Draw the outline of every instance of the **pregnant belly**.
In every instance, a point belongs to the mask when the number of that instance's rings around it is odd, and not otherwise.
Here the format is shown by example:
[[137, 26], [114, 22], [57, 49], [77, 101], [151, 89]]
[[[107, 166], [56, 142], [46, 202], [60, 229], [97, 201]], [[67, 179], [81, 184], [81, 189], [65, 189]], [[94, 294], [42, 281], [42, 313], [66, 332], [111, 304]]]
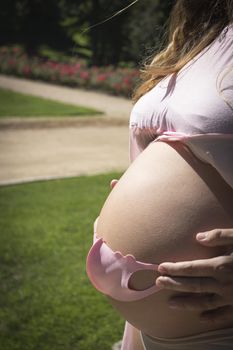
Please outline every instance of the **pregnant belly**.
[[[232, 227], [232, 221], [233, 213], [231, 208], [232, 196], [232, 191], [212, 167], [199, 161], [186, 149], [179, 143], [168, 144], [160, 142], [154, 142], [147, 147], [128, 168], [108, 197], [101, 211], [97, 228], [97, 235], [103, 238], [114, 251], [119, 251], [123, 254], [133, 254], [137, 260], [150, 263], [160, 263], [166, 261], [180, 261], [213, 257], [223, 252], [218, 248], [208, 248], [198, 245], [195, 241], [195, 234], [200, 231], [221, 227]], [[199, 312], [174, 310], [168, 307], [168, 299], [173, 294], [169, 291], [162, 290], [146, 298], [131, 302], [121, 302], [108, 298], [112, 304], [132, 325], [153, 337], [173, 338], [194, 334], [216, 328], [211, 325], [199, 324]], [[153, 284], [157, 275], [152, 271], [140, 271], [131, 276], [130, 287], [139, 290], [145, 289]], [[227, 324], [223, 326], [231, 326]]]

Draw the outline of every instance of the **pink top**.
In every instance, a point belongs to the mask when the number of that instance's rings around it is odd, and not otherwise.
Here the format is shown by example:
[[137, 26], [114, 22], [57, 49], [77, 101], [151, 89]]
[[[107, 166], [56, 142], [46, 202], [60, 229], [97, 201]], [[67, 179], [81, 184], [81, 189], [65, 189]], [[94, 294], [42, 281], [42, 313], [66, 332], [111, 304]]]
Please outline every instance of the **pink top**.
[[[184, 67], [179, 72], [176, 77], [174, 73], [166, 77], [150, 91], [139, 99], [133, 108], [130, 118], [130, 159], [131, 163], [152, 141], [180, 141], [186, 144], [198, 158], [214, 167], [233, 189], [233, 24], [226, 27], [215, 40]], [[219, 85], [223, 96], [219, 95], [218, 89]], [[223, 98], [226, 98], [230, 105], [225, 102]]]
[[[233, 188], [233, 66], [229, 73], [228, 69], [233, 63], [233, 25], [225, 28], [215, 40], [184, 67], [179, 72], [176, 77], [175, 73], [165, 78], [150, 91], [140, 98], [134, 106], [130, 118], [130, 161], [132, 162], [151, 142], [158, 141], [168, 142], [179, 141], [187, 145], [198, 158], [214, 167], [228, 184]], [[157, 265], [136, 261], [132, 255], [123, 256], [120, 252], [113, 252], [103, 240], [95, 237], [93, 245], [87, 257], [87, 273], [94, 286], [103, 293], [121, 301], [129, 301], [141, 299], [159, 290], [155, 285], [142, 291], [131, 290], [128, 285], [129, 278], [137, 270], [153, 269], [157, 271]], [[217, 86], [223, 77], [220, 87], [224, 97], [219, 95]], [[229, 101], [232, 108], [224, 101], [223, 97]]]

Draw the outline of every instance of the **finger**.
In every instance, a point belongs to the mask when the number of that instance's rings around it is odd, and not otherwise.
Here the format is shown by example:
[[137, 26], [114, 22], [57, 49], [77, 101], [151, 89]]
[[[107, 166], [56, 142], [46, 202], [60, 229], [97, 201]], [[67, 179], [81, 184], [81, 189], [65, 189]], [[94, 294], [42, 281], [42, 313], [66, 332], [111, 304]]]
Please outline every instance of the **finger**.
[[215, 324], [219, 324], [223, 323], [225, 324], [228, 322], [233, 322], [233, 306], [231, 305], [225, 305], [225, 306], [218, 308], [214, 310], [208, 311], [203, 312], [200, 317], [201, 322], [206, 322]]
[[110, 188], [113, 189], [117, 183], [119, 181], [117, 179], [113, 179], [110, 184]]
[[212, 310], [224, 305], [224, 299], [217, 295], [212, 293], [213, 294], [208, 294], [192, 295], [192, 294], [181, 296], [176, 296], [172, 297], [169, 301], [169, 306], [174, 309], [183, 309], [192, 311], [195, 310], [199, 311], [208, 310]]
[[229, 275], [233, 275], [233, 254], [228, 256], [224, 256], [216, 257], [208, 259], [204, 259], [191, 261], [178, 262], [174, 263], [166, 262], [159, 265], [158, 270], [162, 275], [178, 276], [197, 277], [211, 277], [218, 278], [222, 280], [226, 278], [229, 279]]
[[183, 292], [198, 293], [217, 293], [218, 295], [219, 289], [219, 283], [214, 279], [205, 277], [205, 278], [199, 277], [201, 278], [190, 278], [186, 277], [186, 278], [175, 277], [163, 276], [159, 276], [156, 280], [156, 285], [161, 288], [170, 290]]
[[201, 244], [211, 246], [218, 246], [222, 245], [225, 246], [233, 245], [233, 229], [216, 229], [211, 231], [199, 233], [196, 236], [196, 238]]

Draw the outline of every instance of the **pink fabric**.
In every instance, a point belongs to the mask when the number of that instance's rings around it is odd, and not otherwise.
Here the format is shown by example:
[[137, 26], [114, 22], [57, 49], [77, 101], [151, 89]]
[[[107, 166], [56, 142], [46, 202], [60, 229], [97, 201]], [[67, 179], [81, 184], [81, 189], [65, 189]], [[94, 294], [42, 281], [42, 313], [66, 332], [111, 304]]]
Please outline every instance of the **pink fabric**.
[[[161, 338], [152, 338], [142, 333], [142, 339], [144, 344], [144, 348], [148, 350], [165, 350], [163, 349], [172, 350], [225, 350], [233, 350], [233, 328], [226, 328], [200, 333], [195, 335], [177, 338], [171, 338], [167, 339]], [[133, 349], [132, 348], [128, 348], [129, 350]]]
[[213, 166], [219, 173], [228, 184], [233, 188], [233, 134], [205, 134], [189, 135], [185, 135], [174, 133], [164, 133], [163, 135], [158, 137], [157, 141], [162, 141], [167, 142], [178, 141], [182, 142], [189, 147], [189, 148], [197, 158]]
[[134, 328], [130, 323], [129, 324], [126, 320], [125, 325], [124, 332], [122, 341], [121, 350], [135, 350], [132, 347], [134, 331], [133, 332]]
[[[181, 69], [177, 75], [171, 74], [165, 78], [151, 90], [137, 101], [132, 110], [130, 118], [130, 163], [152, 142], [159, 141], [168, 142], [179, 141], [188, 146], [195, 156], [214, 167], [228, 184], [233, 188], [233, 66], [233, 24], [224, 29], [220, 35], [207, 47], [185, 66]], [[135, 260], [133, 256], [123, 256], [118, 252], [114, 252], [101, 240], [97, 240], [89, 253], [87, 261], [87, 272], [93, 284], [102, 292], [120, 300], [137, 300], [151, 294], [152, 289], [145, 291], [129, 291], [128, 286], [129, 277], [132, 272], [142, 268], [145, 264]], [[132, 326], [126, 323], [123, 341], [122, 350], [134, 350], [130, 344], [132, 335]], [[226, 104], [225, 99], [231, 104]], [[153, 291], [157, 291], [155, 285]]]
[[[132, 162], [151, 142], [158, 141], [170, 142], [179, 141], [187, 145], [194, 154], [203, 161], [213, 166], [231, 187], [233, 187], [233, 25], [225, 28], [219, 37], [215, 40], [184, 67], [180, 71], [177, 76], [173, 74], [165, 78], [156, 86], [137, 101], [133, 108], [130, 118], [130, 161]], [[218, 91], [220, 85], [221, 96]], [[226, 103], [224, 99], [228, 101], [230, 106]]]
[[136, 260], [133, 255], [128, 255], [124, 256], [119, 252], [113, 252], [103, 240], [97, 238], [95, 233], [96, 231], [97, 219], [94, 225], [94, 243], [88, 254], [86, 268], [88, 276], [95, 288], [104, 294], [108, 295], [117, 300], [124, 301], [135, 301], [146, 297], [154, 293], [160, 289], [155, 284], [147, 289], [140, 291], [130, 289], [128, 285], [130, 277], [138, 270], [157, 270], [158, 265], [140, 262]]
[[[233, 25], [222, 31], [221, 35], [183, 68], [177, 76], [171, 75], [165, 78], [150, 91], [138, 100], [133, 109], [130, 118], [130, 136], [129, 141], [131, 162], [152, 142], [159, 141], [168, 142], [179, 141], [188, 146], [195, 156], [214, 167], [233, 189], [233, 111], [218, 94], [217, 86], [221, 79], [233, 63]], [[221, 90], [224, 96], [233, 108], [233, 67], [231, 72], [226, 75], [222, 81]], [[121, 350], [133, 350], [132, 342], [133, 327], [126, 321]]]

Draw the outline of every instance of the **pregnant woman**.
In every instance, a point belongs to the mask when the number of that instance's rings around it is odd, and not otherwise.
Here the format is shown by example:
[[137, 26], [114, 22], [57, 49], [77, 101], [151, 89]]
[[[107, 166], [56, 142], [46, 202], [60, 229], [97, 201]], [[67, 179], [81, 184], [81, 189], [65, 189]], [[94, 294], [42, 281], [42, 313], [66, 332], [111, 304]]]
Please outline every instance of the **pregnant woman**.
[[[135, 94], [136, 101], [130, 117], [130, 156], [131, 164], [112, 191], [107, 199], [95, 224], [95, 232], [94, 243], [87, 257], [87, 272], [91, 281], [97, 289], [106, 295], [111, 303], [127, 321], [123, 341], [122, 350], [151, 350], [174, 349], [194, 350], [198, 346], [199, 350], [219, 350], [233, 348], [233, 321], [228, 319], [222, 321], [221, 325], [200, 321], [199, 310], [171, 309], [168, 302], [175, 293], [168, 289], [162, 289], [155, 281], [159, 275], [158, 265], [166, 261], [175, 262], [198, 259], [206, 259], [231, 252], [225, 248], [199, 245], [195, 238], [197, 232], [211, 230], [217, 227], [225, 229], [233, 227], [233, 41], [233, 0], [177, 0], [170, 15], [169, 39], [167, 47], [154, 58], [144, 73], [144, 81]], [[213, 293], [207, 291], [206, 296], [211, 298]]]

